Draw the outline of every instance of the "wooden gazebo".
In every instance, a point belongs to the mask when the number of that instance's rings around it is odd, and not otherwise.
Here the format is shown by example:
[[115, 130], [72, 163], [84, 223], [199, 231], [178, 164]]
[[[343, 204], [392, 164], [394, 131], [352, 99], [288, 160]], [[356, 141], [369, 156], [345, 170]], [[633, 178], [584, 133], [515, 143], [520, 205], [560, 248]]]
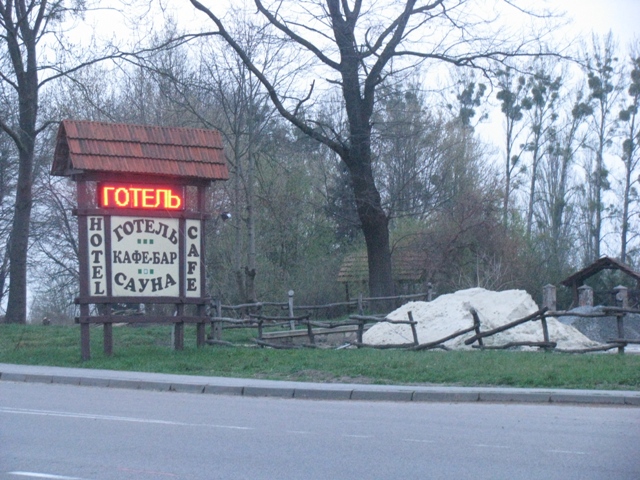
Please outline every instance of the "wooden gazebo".
[[636, 280], [636, 288], [640, 289], [640, 274], [627, 265], [611, 257], [604, 256], [588, 266], [570, 276], [561, 282], [562, 285], [569, 287], [572, 291], [573, 305], [578, 305], [579, 293], [579, 289], [585, 282], [589, 278], [603, 270], [618, 270]]

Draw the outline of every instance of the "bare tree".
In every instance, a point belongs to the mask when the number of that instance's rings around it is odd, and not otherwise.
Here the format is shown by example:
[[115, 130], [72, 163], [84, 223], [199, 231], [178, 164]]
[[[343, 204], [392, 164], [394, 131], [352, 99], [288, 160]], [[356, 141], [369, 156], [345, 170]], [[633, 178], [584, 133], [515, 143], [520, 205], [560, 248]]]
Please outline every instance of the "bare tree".
[[555, 104], [553, 108], [559, 119], [546, 129], [547, 145], [545, 156], [540, 166], [539, 185], [539, 200], [535, 209], [537, 228], [535, 245], [538, 258], [542, 257], [549, 278], [544, 281], [555, 282], [568, 273], [576, 254], [575, 241], [575, 196], [578, 187], [575, 180], [576, 175], [574, 170], [578, 151], [584, 147], [584, 120], [591, 115], [593, 109], [583, 101], [582, 91], [578, 90], [573, 96], [573, 103], [568, 102], [571, 98], [563, 88], [560, 92], [561, 99], [566, 99], [565, 102]]
[[[630, 207], [633, 201], [638, 199], [637, 184], [639, 180], [633, 177], [640, 162], [640, 157], [638, 156], [640, 140], [640, 119], [637, 114], [640, 107], [640, 55], [631, 58], [631, 68], [629, 74], [628, 100], [629, 104], [619, 113], [619, 119], [626, 124], [622, 147], [622, 159], [624, 163], [623, 200], [621, 227], [621, 241], [620, 258], [622, 262], [626, 262], [628, 252], [630, 217]], [[636, 54], [640, 54], [640, 48], [636, 48]]]
[[[0, 110], [0, 128], [14, 141], [18, 154], [18, 168], [13, 220], [9, 248], [9, 270], [10, 282], [7, 309], [7, 322], [26, 323], [27, 257], [32, 207], [36, 144], [38, 136], [49, 127], [51, 123], [40, 119], [41, 92], [49, 83], [100, 59], [91, 48], [86, 50], [91, 57], [78, 60], [71, 66], [65, 65], [64, 61], [70, 53], [62, 31], [66, 19], [79, 14], [86, 9], [85, 2], [71, 2], [69, 6], [63, 0], [0, 0], [0, 92], [12, 108]], [[53, 55], [57, 44], [59, 56]]]
[[34, 286], [33, 290], [35, 295], [31, 313], [32, 320], [41, 320], [44, 315], [59, 323], [70, 323], [74, 310], [73, 299], [78, 295], [79, 285], [77, 232], [77, 220], [72, 214], [72, 209], [75, 204], [75, 185], [68, 179], [43, 175], [33, 191], [38, 200], [34, 208], [34, 218], [32, 225], [30, 263], [30, 270], [39, 280]]
[[15, 149], [15, 145], [7, 135], [2, 132], [0, 135], [0, 302], [4, 303], [8, 285], [9, 248], [15, 189], [15, 180], [17, 168], [17, 157]]
[[373, 127], [372, 149], [375, 163], [374, 170], [386, 212], [392, 217], [410, 217], [424, 218], [441, 202], [444, 195], [440, 187], [443, 183], [439, 176], [444, 169], [441, 165], [448, 160], [447, 155], [451, 149], [447, 136], [445, 120], [431, 113], [427, 100], [417, 84], [410, 84], [381, 89], [378, 102], [379, 107], [373, 118]]
[[499, 90], [496, 97], [501, 103], [501, 110], [504, 115], [505, 133], [505, 156], [504, 179], [503, 210], [503, 225], [508, 226], [513, 191], [517, 189], [516, 177], [521, 164], [520, 160], [524, 149], [518, 147], [517, 141], [526, 127], [519, 123], [523, 118], [523, 102], [526, 97], [526, 79], [524, 75], [519, 75], [513, 68], [508, 67], [497, 72]]
[[[197, 63], [186, 59], [189, 53], [186, 48], [166, 49], [166, 35], [155, 42], [148, 55], [136, 59], [147, 82], [159, 86], [159, 100], [170, 105], [177, 118], [168, 120], [171, 124], [188, 122], [195, 125], [220, 131], [225, 141], [226, 157], [231, 169], [231, 180], [228, 187], [232, 213], [229, 223], [234, 229], [233, 260], [234, 274], [241, 301], [257, 302], [256, 283], [257, 270], [256, 223], [256, 160], [269, 135], [265, 130], [272, 126], [274, 117], [279, 119], [261, 84], [253, 74], [234, 53], [208, 38], [202, 39], [192, 51], [198, 51]], [[263, 75], [274, 69], [282, 68], [277, 47], [272, 48], [269, 40], [260, 29], [238, 17], [234, 24], [234, 34], [249, 58], [261, 57], [262, 61]], [[149, 108], [154, 109], [157, 103], [150, 103]]]
[[[514, 44], [508, 34], [495, 26], [497, 19], [481, 18], [481, 12], [471, 10], [476, 4], [465, 0], [415, 0], [379, 2], [328, 0], [254, 2], [258, 16], [264, 20], [266, 30], [299, 52], [298, 60], [308, 67], [313, 79], [305, 92], [295, 95], [288, 89], [278, 89], [271, 78], [266, 77], [227, 28], [223, 16], [197, 0], [189, 0], [215, 24], [216, 32], [237, 54], [264, 86], [280, 115], [311, 137], [327, 146], [339, 156], [348, 170], [357, 210], [368, 253], [370, 295], [383, 296], [393, 293], [389, 236], [389, 218], [383, 207], [372, 166], [372, 152], [371, 147], [372, 121], [378, 88], [397, 72], [420, 63], [436, 62], [457, 66], [486, 68], [489, 60], [502, 61], [517, 54], [538, 53], [541, 44], [521, 38]], [[347, 125], [331, 125], [312, 115], [311, 103], [318, 100], [319, 78], [327, 79], [325, 85], [338, 87]], [[504, 6], [523, 12], [511, 1], [504, 1]], [[300, 83], [290, 83], [293, 88]]]
[[540, 166], [545, 155], [549, 132], [554, 128], [554, 124], [558, 116], [554, 108], [554, 104], [558, 100], [561, 81], [560, 77], [552, 78], [549, 66], [541, 63], [527, 83], [528, 93], [525, 104], [529, 119], [530, 134], [525, 147], [526, 151], [530, 152], [531, 161], [530, 166], [530, 184], [526, 228], [527, 238], [531, 238], [535, 206], [538, 196], [537, 185]]
[[[256, 180], [257, 160], [269, 135], [266, 130], [271, 126], [274, 115], [273, 109], [259, 81], [237, 56], [227, 50], [207, 56], [203, 54], [201, 61], [202, 69], [196, 88], [216, 99], [215, 116], [190, 102], [192, 110], [206, 127], [218, 129], [225, 138], [227, 149], [227, 158], [232, 169], [231, 193], [233, 214], [231, 221], [235, 234], [233, 261], [238, 291], [243, 301], [257, 302], [256, 280], [257, 272], [257, 256], [256, 237], [261, 233], [256, 231]], [[272, 62], [277, 50], [269, 51], [269, 40], [260, 31], [247, 24], [240, 23], [237, 27], [244, 51], [250, 58], [263, 57], [263, 74], [275, 67]]]
[[603, 213], [605, 209], [603, 198], [604, 192], [610, 189], [609, 171], [605, 162], [605, 155], [613, 142], [618, 119], [614, 112], [614, 108], [620, 97], [620, 70], [617, 64], [616, 47], [612, 34], [610, 33], [601, 41], [594, 35], [593, 42], [593, 51], [591, 57], [588, 61], [588, 84], [590, 91], [590, 104], [593, 109], [591, 120], [591, 139], [587, 144], [593, 156], [593, 167], [590, 173], [588, 212], [590, 219], [588, 227], [589, 231], [589, 241], [586, 262], [588, 263], [600, 257], [603, 225]]

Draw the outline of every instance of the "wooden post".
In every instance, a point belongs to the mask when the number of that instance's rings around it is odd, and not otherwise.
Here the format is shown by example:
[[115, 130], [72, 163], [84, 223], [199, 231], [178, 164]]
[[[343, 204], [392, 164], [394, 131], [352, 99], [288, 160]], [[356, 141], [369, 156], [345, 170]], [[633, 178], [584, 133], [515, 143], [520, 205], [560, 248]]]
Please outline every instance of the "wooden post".
[[[211, 338], [214, 340], [221, 340], [222, 332], [222, 322], [216, 321], [212, 321], [211, 330]], [[222, 317], [222, 304], [220, 299], [215, 299], [215, 315], [218, 319]]]
[[[207, 290], [206, 273], [206, 245], [204, 232], [206, 231], [205, 219], [200, 220], [200, 255], [200, 270], [199, 274], [201, 286], [200, 297], [204, 297]], [[197, 314], [200, 319], [196, 326], [196, 344], [198, 348], [206, 346], [206, 330], [207, 308], [209, 302], [205, 303], [201, 303], [197, 305], [196, 310]], [[197, 186], [197, 193], [198, 211], [203, 214], [207, 213], [208, 184], [201, 184]]]
[[557, 309], [556, 293], [556, 289], [555, 285], [548, 284], [543, 287], [543, 307], [547, 307], [548, 311], [556, 311]]
[[413, 316], [411, 311], [406, 312], [408, 313], [409, 320], [411, 323], [410, 325], [412, 332], [414, 343], [417, 346], [419, 344], [418, 339], [416, 325], [414, 321]]
[[202, 320], [197, 323], [196, 328], [196, 343], [197, 347], [203, 347], [206, 342], [206, 321], [204, 320], [206, 317], [206, 304], [198, 304], [197, 307], [197, 314]]
[[[81, 357], [82, 361], [90, 360], [91, 356], [90, 335], [90, 325], [87, 321], [90, 314], [90, 309], [89, 304], [85, 303], [85, 297], [88, 297], [90, 292], [89, 279], [89, 266], [86, 260], [89, 254], [88, 249], [88, 223], [86, 215], [78, 215], [78, 247], [80, 260], [79, 265], [80, 296], [81, 300], [80, 307], [80, 335]], [[85, 208], [90, 204], [90, 196], [87, 184], [83, 179], [76, 182], [76, 190], [78, 206]]]
[[358, 295], [358, 314], [360, 315], [364, 315], [363, 296], [362, 292], [361, 291]]
[[[473, 317], [474, 324], [474, 328], [476, 335], [480, 335], [481, 334], [480, 327], [480, 320], [476, 310], [473, 308], [471, 308], [470, 311]], [[477, 341], [481, 349], [482, 347], [483, 349], [483, 340], [480, 336]]]
[[430, 281], [428, 284], [427, 282], [427, 301], [430, 302], [432, 301], [433, 297], [433, 285]]
[[[262, 318], [258, 318], [258, 338], [259, 340], [263, 340], [263, 322]], [[260, 346], [263, 347], [263, 345]]]
[[[551, 311], [557, 311], [557, 302], [556, 289], [555, 285], [548, 284], [543, 287], [543, 307], [545, 307]], [[544, 314], [541, 317], [541, 321], [543, 333], [543, 339], [545, 343], [550, 343], [549, 334], [547, 320]]]
[[357, 321], [359, 322], [358, 326], [357, 335], [357, 339], [358, 345], [361, 345], [363, 342], [364, 324], [364, 320], [360, 319]]
[[[623, 286], [614, 287], [614, 291], [616, 292], [616, 302], [619, 307], [624, 309], [628, 308], [628, 289]], [[618, 339], [623, 339], [625, 338], [623, 321], [625, 313], [620, 311], [616, 316], [617, 324]], [[618, 348], [618, 353], [623, 355], [625, 346], [623, 345]]]
[[[216, 334], [218, 338], [215, 339], [222, 340], [222, 336], [223, 324], [222, 322], [217, 322], [216, 327]], [[219, 318], [223, 317], [222, 316], [222, 303], [220, 299], [218, 299], [216, 305], [216, 312]]]
[[[290, 318], [294, 318], [294, 299], [293, 301], [294, 295], [294, 290], [289, 290], [288, 293], [288, 304], [289, 316]], [[290, 320], [290, 329], [293, 330], [295, 329], [295, 322], [294, 320]]]
[[586, 285], [582, 285], [582, 286], [578, 288], [579, 295], [579, 306], [593, 306], [594, 297], [592, 288]]
[[312, 326], [309, 318], [307, 318], [307, 329], [308, 333], [309, 341], [311, 345], [315, 345], [315, 339]]
[[[173, 341], [174, 350], [180, 351], [184, 349], [184, 322], [175, 322], [174, 325], [173, 330], [174, 336]], [[182, 316], [184, 313], [184, 304], [177, 304], [177, 316]]]
[[[106, 356], [112, 356], [113, 352], [113, 325], [110, 321], [103, 324], [103, 351]], [[109, 315], [111, 314], [111, 305], [107, 303], [106, 308], [106, 314]]]
[[[543, 333], [543, 339], [545, 343], [549, 343], [550, 341], [548, 327], [547, 320], [545, 314], [541, 314], [541, 321]], [[545, 349], [547, 348], [546, 346]]]
[[80, 325], [81, 339], [81, 359], [84, 361], [90, 360], [91, 356], [90, 335], [90, 324], [86, 322], [82, 322], [83, 319], [88, 319], [90, 311], [88, 304], [80, 304], [80, 317], [81, 321]]

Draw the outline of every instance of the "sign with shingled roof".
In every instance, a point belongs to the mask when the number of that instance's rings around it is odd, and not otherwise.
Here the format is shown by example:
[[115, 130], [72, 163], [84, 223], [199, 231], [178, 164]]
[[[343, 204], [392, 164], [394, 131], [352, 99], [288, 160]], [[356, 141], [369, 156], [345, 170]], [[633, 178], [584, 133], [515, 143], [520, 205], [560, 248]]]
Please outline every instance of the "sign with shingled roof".
[[[183, 328], [185, 323], [195, 323], [197, 327], [197, 344], [203, 346], [207, 302], [205, 278], [205, 238], [204, 221], [209, 217], [206, 198], [209, 185], [214, 181], [228, 180], [228, 173], [220, 133], [212, 130], [65, 120], [59, 126], [51, 174], [70, 177], [76, 182], [78, 205], [74, 212], [78, 216], [80, 275], [80, 294], [76, 301], [80, 306], [82, 359], [90, 358], [88, 325], [98, 323], [104, 325], [104, 347], [107, 354], [112, 352], [111, 326], [115, 321], [170, 323], [174, 325], [175, 349], [183, 349]], [[113, 306], [121, 304], [154, 304], [174, 304], [176, 309], [174, 315], [130, 316], [114, 315]], [[90, 305], [96, 305], [98, 314], [91, 315]]]

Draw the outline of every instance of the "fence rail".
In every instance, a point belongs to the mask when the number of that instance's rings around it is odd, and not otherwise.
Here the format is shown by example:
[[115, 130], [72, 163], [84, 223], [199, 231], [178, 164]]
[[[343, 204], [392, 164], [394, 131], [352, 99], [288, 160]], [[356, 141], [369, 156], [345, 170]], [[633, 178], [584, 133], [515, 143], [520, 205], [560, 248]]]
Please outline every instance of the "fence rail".
[[[430, 297], [430, 293], [395, 297], [361, 298], [356, 302], [344, 302], [315, 306], [294, 306], [291, 291], [288, 303], [266, 302], [232, 306], [215, 305], [218, 315], [212, 317], [212, 334], [207, 342], [214, 345], [230, 345], [220, 338], [223, 323], [228, 328], [258, 328], [258, 334], [254, 341], [258, 346], [277, 348], [317, 348], [316, 336], [337, 333], [348, 333], [355, 334], [356, 340], [347, 342], [339, 347], [352, 346], [362, 348], [424, 350], [433, 349], [450, 350], [445, 344], [449, 341], [472, 332], [476, 333], [465, 340], [464, 344], [476, 349], [507, 349], [521, 347], [535, 347], [543, 350], [567, 353], [584, 353], [609, 350], [617, 348], [619, 353], [624, 353], [626, 346], [630, 344], [640, 344], [640, 339], [625, 338], [624, 329], [624, 319], [626, 315], [640, 313], [638, 309], [629, 307], [625, 287], [618, 287], [617, 297], [620, 307], [604, 307], [601, 313], [582, 313], [570, 311], [555, 310], [555, 291], [546, 286], [544, 298], [546, 305], [539, 310], [527, 316], [489, 330], [482, 331], [482, 323], [476, 310], [469, 308], [474, 324], [435, 341], [419, 343], [416, 324], [411, 311], [407, 312], [407, 320], [393, 320], [383, 316], [368, 316], [362, 314], [361, 306], [371, 300], [394, 300], [411, 298]], [[616, 317], [617, 331], [617, 338], [608, 339], [606, 344], [600, 346], [581, 349], [559, 349], [556, 342], [550, 337], [547, 322], [547, 318], [563, 316], [590, 318]], [[370, 324], [385, 323], [408, 325], [411, 329], [413, 341], [408, 343], [376, 345], [363, 343], [364, 332]], [[539, 321], [541, 328], [541, 341], [508, 342], [502, 345], [485, 345], [483, 340], [526, 323]], [[335, 321], [319, 321], [310, 319], [310, 314], [302, 315], [294, 315], [295, 310], [310, 310], [356, 304], [359, 308], [359, 313], [350, 315], [347, 320]], [[240, 319], [221, 316], [223, 310], [238, 311], [249, 308], [259, 309], [265, 305], [275, 306], [289, 309], [289, 316], [273, 316], [251, 313]], [[283, 338], [306, 337], [307, 343], [288, 345], [273, 342], [274, 335]], [[265, 326], [274, 327], [289, 327], [289, 331], [264, 333]], [[306, 327], [297, 330], [296, 326]]]

